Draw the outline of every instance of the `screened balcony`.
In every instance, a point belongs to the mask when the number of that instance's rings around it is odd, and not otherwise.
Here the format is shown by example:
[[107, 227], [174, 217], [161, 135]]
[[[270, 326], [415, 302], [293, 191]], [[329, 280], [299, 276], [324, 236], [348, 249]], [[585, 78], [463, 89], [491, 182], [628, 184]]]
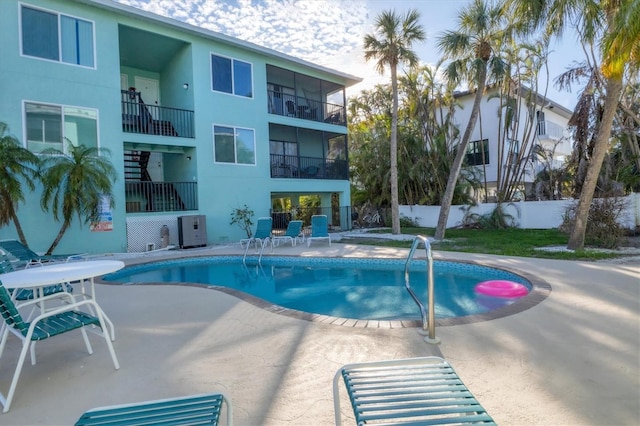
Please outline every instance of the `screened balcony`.
[[336, 159], [332, 160], [322, 158], [274, 154], [270, 154], [271, 176], [273, 178], [317, 179], [327, 179], [348, 180], [348, 164], [346, 160], [340, 160]]
[[346, 127], [346, 102], [345, 87], [342, 85], [301, 74], [289, 70], [267, 65], [267, 80], [268, 112], [272, 114], [338, 125]]

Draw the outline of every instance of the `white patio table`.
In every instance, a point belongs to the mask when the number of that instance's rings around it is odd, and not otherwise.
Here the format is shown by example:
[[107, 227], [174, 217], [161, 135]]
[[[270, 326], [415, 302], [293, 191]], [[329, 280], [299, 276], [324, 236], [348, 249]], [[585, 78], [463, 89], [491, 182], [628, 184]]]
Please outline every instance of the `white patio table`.
[[[96, 260], [92, 261], [84, 261], [47, 264], [43, 266], [23, 269], [2, 274], [0, 274], [0, 280], [6, 289], [20, 289], [29, 288], [34, 290], [34, 296], [39, 298], [43, 293], [43, 288], [50, 285], [66, 283], [80, 282], [82, 286], [82, 294], [93, 299], [97, 305], [95, 290], [94, 278], [109, 273], [114, 272], [124, 267], [124, 262], [115, 260]], [[111, 331], [111, 340], [115, 340], [115, 330], [112, 322], [103, 311], [104, 319], [108, 324]], [[90, 293], [84, 293], [84, 281], [90, 280]]]

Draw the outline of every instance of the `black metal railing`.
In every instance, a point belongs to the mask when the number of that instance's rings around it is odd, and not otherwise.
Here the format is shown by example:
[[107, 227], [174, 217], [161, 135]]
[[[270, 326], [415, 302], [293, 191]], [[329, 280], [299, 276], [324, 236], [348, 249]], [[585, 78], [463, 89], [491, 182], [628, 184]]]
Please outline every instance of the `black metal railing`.
[[188, 211], [193, 210], [198, 210], [197, 186], [197, 182], [155, 182], [125, 181], [125, 191], [126, 213], [143, 212]]
[[332, 160], [314, 157], [309, 157], [275, 154], [270, 154], [271, 173], [271, 177], [276, 178], [316, 179], [330, 179], [345, 180], [349, 178], [348, 173], [348, 162], [345, 160], [340, 160], [336, 159]]
[[346, 126], [346, 111], [344, 106], [334, 104], [269, 90], [268, 93], [269, 104], [268, 109], [269, 113], [274, 114], [339, 125]]
[[145, 104], [142, 99], [139, 92], [131, 90], [121, 90], [122, 121], [123, 131], [130, 133], [136, 133], [193, 138], [195, 137], [194, 128], [194, 111], [182, 109]]

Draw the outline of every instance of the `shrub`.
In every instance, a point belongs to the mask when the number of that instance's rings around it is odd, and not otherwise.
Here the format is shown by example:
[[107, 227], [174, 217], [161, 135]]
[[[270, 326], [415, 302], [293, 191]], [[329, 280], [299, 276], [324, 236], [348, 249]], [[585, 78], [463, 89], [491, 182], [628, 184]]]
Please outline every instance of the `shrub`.
[[236, 224], [242, 229], [246, 232], [247, 238], [252, 238], [252, 228], [251, 230], [253, 224], [252, 219], [254, 212], [245, 204], [243, 208], [236, 208], [232, 210], [231, 216], [232, 218], [230, 224]]
[[518, 217], [520, 217], [520, 211], [518, 206], [513, 203], [497, 203], [495, 209], [489, 213], [484, 215], [470, 212], [471, 206], [462, 207], [465, 212], [461, 226], [462, 228], [485, 229], [505, 229], [515, 227], [517, 226], [516, 220], [513, 215], [506, 212], [506, 207], [511, 206], [515, 209]]
[[419, 227], [419, 225], [417, 221], [417, 218], [412, 218], [405, 216], [401, 215], [400, 220], [399, 218], [401, 228], [418, 227]]
[[[624, 199], [613, 197], [594, 199], [590, 207], [585, 235], [585, 244], [605, 248], [613, 249], [619, 247], [625, 234], [625, 230], [620, 223], [619, 220], [625, 209], [625, 203]], [[573, 228], [577, 207], [577, 201], [567, 207], [563, 215], [563, 221], [559, 228], [561, 232], [569, 234]]]

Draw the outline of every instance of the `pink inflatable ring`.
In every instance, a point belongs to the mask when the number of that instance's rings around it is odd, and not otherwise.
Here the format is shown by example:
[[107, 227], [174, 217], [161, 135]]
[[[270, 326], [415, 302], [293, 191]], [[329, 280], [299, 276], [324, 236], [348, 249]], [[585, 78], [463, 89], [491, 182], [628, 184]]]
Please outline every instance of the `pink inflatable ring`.
[[475, 290], [478, 293], [488, 296], [504, 298], [517, 298], [522, 297], [528, 294], [529, 290], [525, 285], [511, 281], [503, 280], [491, 280], [482, 282], [476, 285]]

